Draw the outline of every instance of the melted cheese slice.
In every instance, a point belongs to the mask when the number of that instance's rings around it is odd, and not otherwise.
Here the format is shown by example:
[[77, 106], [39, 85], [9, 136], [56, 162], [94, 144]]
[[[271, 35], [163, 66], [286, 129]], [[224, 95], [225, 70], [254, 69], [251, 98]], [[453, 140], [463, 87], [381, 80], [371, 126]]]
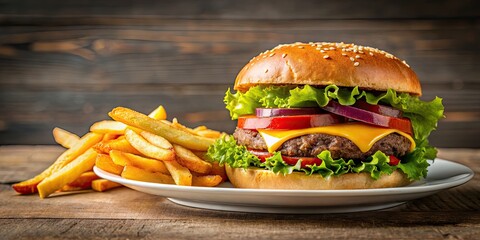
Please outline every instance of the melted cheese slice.
[[410, 152], [415, 148], [415, 143], [412, 137], [409, 135], [396, 129], [384, 128], [362, 123], [354, 122], [352, 123], [345, 123], [319, 127], [294, 130], [273, 130], [257, 129], [265, 141], [269, 152], [271, 153], [278, 149], [282, 144], [290, 139], [309, 134], [316, 134], [318, 133], [344, 137], [350, 140], [359, 147], [360, 150], [365, 153], [379, 140], [392, 133], [397, 133], [409, 139], [411, 143]]

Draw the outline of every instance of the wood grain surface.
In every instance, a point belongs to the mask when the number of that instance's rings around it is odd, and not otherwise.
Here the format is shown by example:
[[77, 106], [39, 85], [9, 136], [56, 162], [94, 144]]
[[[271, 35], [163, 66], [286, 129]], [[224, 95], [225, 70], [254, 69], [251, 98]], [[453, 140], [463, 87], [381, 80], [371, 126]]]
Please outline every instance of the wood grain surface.
[[477, 66], [477, 59], [480, 52], [479, 5], [478, 1], [438, 1], [434, 4], [421, 1], [363, 1], [360, 6], [353, 1], [244, 1], [240, 2], [211, 0], [205, 1], [101, 1], [22, 1], [0, 0], [0, 144], [50, 144], [54, 142], [50, 133], [53, 127], [59, 126], [79, 134], [84, 134], [92, 122], [107, 118], [106, 114], [111, 108], [121, 105], [147, 112], [160, 104], [164, 104], [170, 114], [191, 127], [204, 124], [231, 133], [236, 125], [229, 118], [222, 101], [226, 89], [232, 86], [236, 75], [246, 62], [260, 52], [282, 43], [301, 41], [344, 41], [377, 47], [388, 51], [407, 61], [418, 74], [423, 84], [424, 100], [429, 100], [436, 96], [444, 97], [446, 119], [440, 121], [438, 130], [432, 134], [431, 144], [442, 147], [480, 147], [477, 137], [480, 133], [480, 70]]
[[206, 210], [179, 206], [161, 197], [147, 194], [124, 188], [120, 188], [102, 193], [88, 191], [58, 194], [43, 200], [36, 195], [20, 196], [12, 191], [9, 184], [35, 175], [51, 163], [61, 152], [63, 148], [56, 146], [0, 146], [0, 235], [2, 239], [63, 239], [67, 238], [84, 239], [101, 239], [105, 238], [122, 239], [230, 239], [234, 238], [243, 239], [253, 238], [258, 239], [350, 239], [354, 238], [383, 239], [477, 239], [480, 232], [480, 149], [440, 149], [439, 157], [452, 160], [467, 165], [475, 171], [476, 175], [470, 182], [461, 186], [441, 192], [432, 196], [412, 201], [398, 207], [381, 211], [341, 214], [295, 215], [238, 213]]

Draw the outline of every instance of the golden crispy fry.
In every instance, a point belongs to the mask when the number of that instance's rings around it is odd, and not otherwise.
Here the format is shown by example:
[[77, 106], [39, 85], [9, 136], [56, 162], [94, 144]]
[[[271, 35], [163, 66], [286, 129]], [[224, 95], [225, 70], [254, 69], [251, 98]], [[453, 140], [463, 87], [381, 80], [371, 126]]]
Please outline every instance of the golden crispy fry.
[[115, 164], [109, 155], [103, 154], [98, 154], [95, 161], [95, 166], [105, 171], [118, 175], [120, 175], [123, 170], [123, 166]]
[[140, 134], [143, 137], [152, 144], [158, 147], [166, 149], [172, 149], [173, 147], [171, 143], [167, 140], [164, 138], [158, 135], [156, 135], [152, 133], [144, 131], [141, 131]]
[[207, 130], [208, 128], [207, 127], [202, 125], [203, 126], [199, 126], [193, 129], [193, 131], [198, 132], [198, 131]]
[[108, 133], [112, 133], [120, 135], [123, 134], [127, 126], [124, 124], [120, 122], [109, 120], [104, 120], [95, 123], [90, 127], [90, 131], [93, 132], [105, 134]]
[[108, 141], [116, 139], [121, 135], [114, 134], [112, 133], [108, 133], [103, 135], [105, 136], [103, 137], [102, 141]]
[[222, 177], [222, 181], [227, 181], [228, 179], [225, 169], [225, 166], [220, 166], [218, 162], [214, 162], [213, 164], [212, 162], [212, 169], [210, 173], [210, 174], [214, 175], [218, 175]]
[[99, 192], [103, 192], [108, 190], [114, 188], [122, 186], [121, 184], [104, 179], [97, 179], [92, 182], [91, 187], [94, 190]]
[[210, 138], [216, 139], [221, 137], [222, 135], [222, 133], [221, 132], [208, 129], [204, 130], [195, 131], [195, 132], [197, 135], [205, 137]]
[[110, 156], [112, 160], [115, 164], [123, 166], [130, 165], [152, 172], [158, 172], [169, 175], [170, 174], [167, 169], [163, 162], [155, 159], [147, 158], [140, 156], [115, 150], [110, 151]]
[[192, 186], [196, 186], [213, 187], [219, 185], [223, 180], [221, 176], [219, 175], [209, 175], [199, 176], [193, 175], [192, 182]]
[[80, 140], [80, 137], [75, 134], [63, 129], [56, 127], [53, 130], [53, 136], [56, 142], [66, 148], [70, 148]]
[[176, 128], [180, 130], [182, 130], [194, 135], [198, 135], [194, 130], [183, 125], [178, 122], [177, 118], [173, 118], [172, 121], [171, 126]]
[[173, 161], [175, 158], [175, 154], [173, 150], [174, 149], [166, 149], [158, 147], [152, 144], [131, 129], [126, 129], [125, 134], [126, 138], [130, 144], [144, 155], [149, 157], [152, 158], [165, 161]]
[[[103, 135], [95, 133], [86, 133], [77, 143], [60, 155], [54, 163], [41, 173], [33, 178], [13, 185], [14, 190], [21, 194], [31, 194], [37, 192], [37, 185], [43, 180], [58, 171], [78, 157], [87, 151], [87, 150], [102, 139]], [[86, 168], [84, 172], [88, 170]]]
[[83, 173], [92, 168], [95, 163], [95, 159], [97, 154], [93, 149], [89, 149], [59, 170], [54, 172], [49, 176], [44, 179], [39, 183], [37, 187], [40, 197], [44, 198], [48, 196], [54, 192], [62, 188], [63, 186], [72, 182], [76, 179]]
[[100, 178], [92, 171], [88, 171], [83, 173], [80, 176], [72, 182], [68, 184], [68, 186], [75, 187], [82, 189], [87, 189], [91, 187], [91, 183], [94, 179], [95, 180]]
[[206, 157], [206, 153], [208, 152], [202, 151], [192, 151], [192, 153], [193, 153], [198, 157], [204, 160], [208, 159]]
[[75, 187], [68, 184], [66, 185], [65, 185], [60, 189], [59, 190], [59, 191], [64, 192], [78, 191], [83, 190], [90, 189], [90, 186], [86, 188], [79, 187]]
[[205, 174], [210, 172], [212, 168], [212, 164], [201, 159], [197, 156], [191, 151], [179, 145], [173, 144], [174, 147], [176, 155], [176, 161], [181, 165], [187, 168], [192, 171]]
[[102, 141], [97, 144], [93, 147], [97, 152], [107, 154], [112, 150], [117, 150], [130, 153], [137, 154], [141, 154], [138, 150], [131, 145], [125, 138], [120, 137], [118, 138], [113, 140], [107, 141]]
[[143, 114], [137, 112], [130, 109], [121, 107], [117, 107], [110, 112], [109, 116], [116, 120], [124, 123], [161, 136], [165, 138], [172, 143], [178, 144], [183, 146], [189, 149], [201, 151], [206, 151], [210, 145], [214, 143], [214, 139], [197, 136], [185, 131], [180, 130], [162, 121], [153, 119]]
[[161, 105], [160, 105], [148, 115], [151, 118], [158, 120], [165, 120], [167, 118], [167, 114], [163, 106]]
[[174, 161], [170, 161], [168, 162], [164, 162], [172, 177], [177, 185], [191, 186], [192, 184], [192, 175], [189, 170], [189, 169], [182, 166], [176, 162]]
[[169, 184], [173, 184], [175, 183], [171, 176], [162, 173], [156, 172], [151, 172], [132, 166], [128, 165], [126, 166], [125, 166], [123, 171], [121, 174], [122, 177], [128, 179], [142, 181], [147, 182], [151, 182]]

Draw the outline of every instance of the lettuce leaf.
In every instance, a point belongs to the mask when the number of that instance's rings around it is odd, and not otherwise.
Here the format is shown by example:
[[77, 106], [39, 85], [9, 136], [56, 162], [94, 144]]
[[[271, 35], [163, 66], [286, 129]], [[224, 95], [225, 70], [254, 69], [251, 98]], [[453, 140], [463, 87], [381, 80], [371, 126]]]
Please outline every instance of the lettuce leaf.
[[301, 160], [295, 166], [289, 165], [284, 162], [279, 152], [275, 152], [272, 157], [267, 158], [263, 164], [259, 158], [249, 152], [245, 146], [238, 146], [233, 136], [228, 135], [219, 139], [208, 148], [207, 157], [212, 161], [217, 162], [221, 165], [227, 164], [235, 168], [258, 167], [273, 171], [274, 173], [286, 175], [296, 171], [303, 171], [306, 175], [319, 174], [325, 178], [332, 176], [338, 176], [348, 173], [355, 173], [368, 172], [373, 179], [377, 179], [384, 174], [390, 174], [398, 168], [402, 171], [412, 180], [417, 180], [426, 176], [428, 164], [424, 157], [425, 151], [420, 148], [412, 152], [400, 163], [396, 166], [389, 166], [389, 157], [380, 151], [378, 151], [365, 161], [355, 161], [351, 159], [333, 159], [330, 152], [326, 150], [320, 153], [317, 157], [323, 160], [319, 166], [315, 165], [310, 165], [305, 168], [301, 168]]

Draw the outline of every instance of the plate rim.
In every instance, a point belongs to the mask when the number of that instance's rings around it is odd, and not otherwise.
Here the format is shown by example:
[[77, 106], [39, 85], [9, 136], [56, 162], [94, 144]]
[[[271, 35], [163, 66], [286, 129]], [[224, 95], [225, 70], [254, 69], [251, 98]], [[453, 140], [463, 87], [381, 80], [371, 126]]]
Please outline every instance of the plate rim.
[[[448, 178], [459, 177], [451, 181], [428, 185], [427, 177], [422, 185], [414, 186], [410, 185], [402, 187], [387, 188], [367, 189], [323, 190], [289, 190], [267, 189], [246, 189], [230, 187], [210, 187], [184, 186], [147, 182], [126, 179], [114, 174], [109, 173], [94, 166], [94, 171], [99, 177], [125, 185], [131, 185], [137, 187], [180, 192], [188, 191], [194, 193], [214, 193], [243, 194], [256, 194], [274, 196], [286, 195], [317, 196], [361, 196], [406, 194], [434, 192], [458, 186], [467, 182], [473, 178], [475, 173], [471, 168], [460, 163], [443, 159], [437, 158], [430, 164], [433, 165], [437, 162], [456, 165], [456, 167], [463, 168], [464, 172]], [[162, 195], [168, 198], [175, 197], [167, 194]]]

